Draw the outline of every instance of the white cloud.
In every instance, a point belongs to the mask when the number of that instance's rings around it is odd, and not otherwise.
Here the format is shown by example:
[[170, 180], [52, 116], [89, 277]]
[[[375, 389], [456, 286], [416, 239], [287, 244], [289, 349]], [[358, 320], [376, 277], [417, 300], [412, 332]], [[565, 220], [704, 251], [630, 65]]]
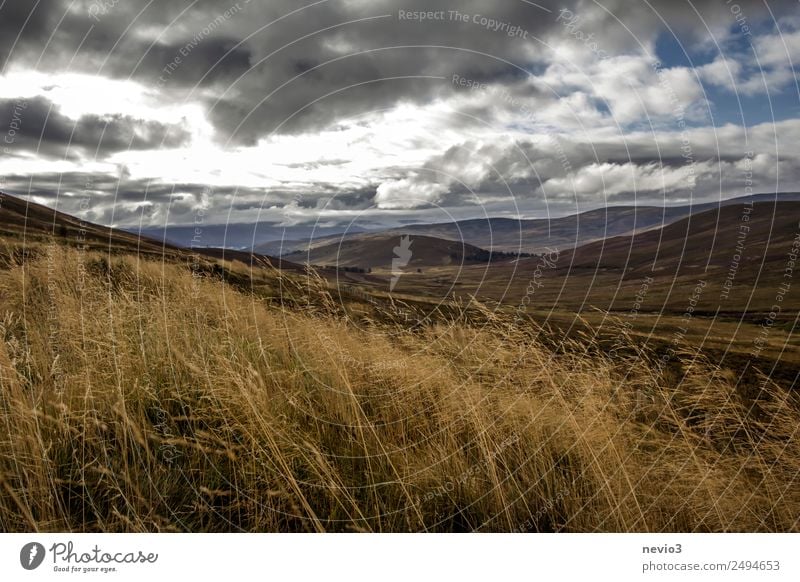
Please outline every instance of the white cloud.
[[[398, 85], [397, 99], [391, 89], [379, 99], [361, 96], [365, 109], [345, 118], [346, 103], [324, 103], [322, 122], [296, 126], [289, 134], [265, 135], [270, 123], [255, 128], [248, 146], [220, 145], [210, 122], [207, 98], [221, 87], [163, 88], [137, 81], [61, 72], [46, 74], [16, 67], [0, 77], [0, 99], [44, 96], [72, 120], [87, 115], [126, 115], [138, 120], [174, 123], [182, 119], [191, 132], [191, 147], [117, 152], [95, 162], [71, 158], [59, 162], [26, 158], [23, 151], [0, 161], [0, 171], [9, 174], [92, 172], [109, 176], [123, 174], [132, 181], [250, 189], [249, 197], [268, 196], [276, 211], [290, 216], [352, 212], [349, 208], [321, 209], [313, 200], [355, 193], [384, 210], [416, 209], [438, 204], [473, 205], [478, 198], [500, 202], [511, 199], [510, 186], [517, 186], [532, 200], [546, 193], [601, 204], [608, 198], [638, 195], [676, 200], [692, 195], [691, 172], [695, 172], [697, 196], [713, 196], [720, 183], [737, 184], [746, 150], [755, 151], [752, 168], [766, 188], [780, 169], [781, 189], [796, 188], [800, 156], [793, 145], [800, 128], [798, 120], [750, 127], [700, 125], [709, 118], [702, 83], [754, 95], [765, 90], [785, 90], [797, 81], [790, 63], [800, 62], [800, 32], [795, 21], [786, 20], [785, 32], [755, 36], [753, 44], [763, 69], [763, 77], [752, 54], [736, 45], [729, 8], [721, 4], [713, 10], [725, 17], [710, 24], [722, 47], [731, 51], [698, 68], [656, 66], [657, 20], [650, 5], [611, 2], [614, 12], [631, 30], [610, 22], [606, 12], [584, 2], [583, 33], [604, 32], [583, 43], [557, 21], [540, 34], [547, 44], [516, 39], [508, 47], [495, 39], [486, 46], [536, 72], [524, 78], [485, 64], [475, 55], [448, 63], [449, 53], [427, 54], [402, 72], [429, 74], [432, 91], [420, 100]], [[354, 27], [309, 40], [305, 59], [294, 44], [281, 54], [290, 73], [316, 64], [318, 55], [338, 56], [378, 45], [382, 38], [364, 40]], [[280, 82], [279, 69], [264, 65], [228, 87], [228, 99], [251, 92], [258, 99]], [[289, 20], [247, 43], [254, 57], [274, 51], [277, 32], [292, 39]], [[474, 74], [485, 79], [488, 89], [479, 92], [455, 86], [446, 75], [448, 66], [464, 74], [474, 65]], [[198, 22], [190, 19], [161, 39], [180, 43]], [[160, 23], [135, 25], [131, 32], [139, 39], [155, 38]], [[291, 87], [309, 88], [326, 76], [324, 69], [297, 79]], [[380, 64], [390, 53], [370, 55], [376, 78], [394, 68]], [[298, 100], [285, 103], [287, 112], [307, 104], [315, 92], [298, 91]], [[224, 216], [227, 200], [221, 197], [212, 200], [209, 215]], [[229, 24], [246, 28], [259, 24], [254, 15]], [[437, 33], [459, 31], [459, 26], [438, 26]], [[698, 24], [698, 41], [712, 36]], [[325, 81], [338, 88], [339, 79], [335, 74]], [[693, 164], [684, 159], [686, 139]], [[664, 4], [660, 10], [681, 12]]]
[[758, 36], [753, 39], [752, 48], [737, 52], [731, 52], [726, 56], [719, 56], [713, 62], [698, 69], [704, 81], [744, 95], [779, 92], [789, 87], [796, 91], [795, 85], [797, 81], [793, 68], [800, 64], [800, 30], [791, 30], [784, 32], [775, 32]]
[[424, 207], [439, 202], [441, 195], [448, 191], [448, 187], [442, 184], [427, 182], [423, 182], [410, 178], [384, 182], [378, 186], [376, 194], [376, 205], [382, 209], [410, 209]]
[[704, 82], [731, 90], [735, 89], [737, 80], [741, 76], [742, 66], [738, 61], [723, 57], [719, 57], [712, 62], [697, 68], [698, 73]]

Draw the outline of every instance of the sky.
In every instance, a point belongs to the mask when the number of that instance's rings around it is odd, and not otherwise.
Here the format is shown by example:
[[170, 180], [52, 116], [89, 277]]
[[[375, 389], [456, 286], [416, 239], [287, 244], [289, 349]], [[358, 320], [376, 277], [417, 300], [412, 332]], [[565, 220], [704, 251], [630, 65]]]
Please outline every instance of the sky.
[[800, 89], [794, 67], [800, 60], [800, 6], [796, 1], [670, 0], [457, 1], [435, 0], [0, 0], [0, 189], [108, 226], [144, 226], [241, 223], [396, 226], [404, 223], [498, 216], [538, 218], [621, 204], [663, 205], [713, 201], [752, 193], [800, 190]]

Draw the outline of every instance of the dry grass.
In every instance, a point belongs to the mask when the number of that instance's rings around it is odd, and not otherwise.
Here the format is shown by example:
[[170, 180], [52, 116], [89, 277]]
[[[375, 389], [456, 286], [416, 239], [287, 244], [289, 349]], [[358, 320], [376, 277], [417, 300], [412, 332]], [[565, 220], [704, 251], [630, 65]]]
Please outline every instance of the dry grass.
[[659, 373], [646, 354], [612, 358], [579, 341], [556, 350], [546, 349], [533, 332], [487, 314], [490, 324], [477, 327], [441, 323], [413, 333], [399, 326], [375, 325], [363, 329], [327, 311], [324, 300], [314, 310], [283, 309], [209, 279], [194, 279], [185, 267], [124, 259], [106, 260], [53, 246], [35, 262], [0, 270], [0, 528], [4, 531], [496, 531], [797, 531], [800, 511], [798, 405], [767, 380], [757, 400], [745, 400], [735, 391], [735, 378], [695, 357], [681, 356], [681, 380], [676, 384]]

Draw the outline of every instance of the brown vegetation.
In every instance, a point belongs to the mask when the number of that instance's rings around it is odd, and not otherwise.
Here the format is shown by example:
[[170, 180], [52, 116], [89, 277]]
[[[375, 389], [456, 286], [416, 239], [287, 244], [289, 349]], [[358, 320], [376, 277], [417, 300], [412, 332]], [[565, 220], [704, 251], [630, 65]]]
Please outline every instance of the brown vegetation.
[[662, 373], [653, 358], [631, 346], [611, 357], [583, 339], [546, 347], [534, 329], [487, 311], [481, 326], [443, 321], [410, 330], [402, 325], [353, 323], [321, 286], [307, 295], [319, 299], [303, 309], [289, 309], [252, 291], [237, 290], [213, 276], [195, 277], [184, 265], [102, 256], [50, 244], [29, 262], [9, 263], [0, 273], [0, 530], [11, 531], [786, 531], [798, 530], [800, 451], [798, 402], [765, 378], [755, 397], [738, 394], [733, 375], [688, 352], [674, 356], [679, 372]]

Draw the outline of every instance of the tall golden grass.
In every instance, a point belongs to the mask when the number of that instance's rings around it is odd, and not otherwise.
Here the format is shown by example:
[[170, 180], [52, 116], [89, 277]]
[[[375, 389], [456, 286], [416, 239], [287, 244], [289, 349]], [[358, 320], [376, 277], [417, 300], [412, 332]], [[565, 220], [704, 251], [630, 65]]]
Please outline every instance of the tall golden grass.
[[681, 380], [667, 380], [646, 353], [609, 356], [585, 340], [547, 349], [532, 331], [488, 312], [481, 326], [442, 321], [416, 330], [388, 324], [358, 325], [324, 308], [290, 309], [270, 304], [257, 294], [237, 291], [216, 279], [194, 277], [185, 266], [106, 258], [52, 246], [34, 261], [0, 270], [0, 529], [17, 531], [796, 531], [800, 514], [798, 408], [790, 393], [765, 380], [755, 400], [738, 394], [733, 376], [694, 355], [681, 355]]

